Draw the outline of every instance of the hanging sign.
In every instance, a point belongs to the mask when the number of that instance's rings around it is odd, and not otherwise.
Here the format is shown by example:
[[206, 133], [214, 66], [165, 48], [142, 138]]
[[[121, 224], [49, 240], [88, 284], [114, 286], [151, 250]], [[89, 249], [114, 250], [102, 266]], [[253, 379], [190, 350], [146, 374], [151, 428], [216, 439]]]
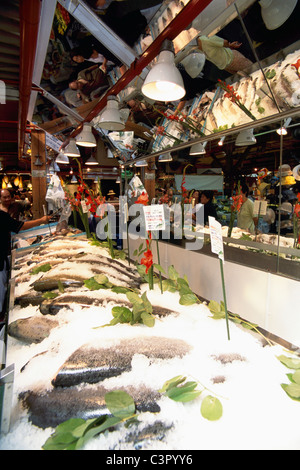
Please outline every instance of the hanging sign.
[[164, 209], [163, 205], [151, 205], [149, 206], [143, 206], [144, 214], [145, 215], [146, 229], [148, 231], [161, 230], [165, 230], [165, 224]]
[[63, 142], [56, 138], [52, 135], [47, 132], [46, 133], [45, 142], [47, 146], [54, 150], [54, 151], [59, 152], [59, 150]]

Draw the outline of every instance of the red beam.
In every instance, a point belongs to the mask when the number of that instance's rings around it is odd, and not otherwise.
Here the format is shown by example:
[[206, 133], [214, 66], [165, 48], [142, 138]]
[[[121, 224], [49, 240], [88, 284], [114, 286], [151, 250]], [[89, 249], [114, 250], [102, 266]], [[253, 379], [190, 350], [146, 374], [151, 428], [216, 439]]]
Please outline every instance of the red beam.
[[18, 154], [20, 159], [23, 153], [24, 139], [27, 121], [27, 117], [30, 98], [36, 50], [41, 8], [41, 0], [22, 0], [20, 3], [20, 74], [19, 97], [18, 128], [18, 143], [19, 147]]
[[[212, 0], [190, 0], [189, 2], [182, 10], [169, 24], [165, 29], [144, 52], [143, 54], [132, 63], [130, 67], [118, 81], [108, 91], [96, 105], [90, 113], [86, 117], [84, 121], [89, 122], [100, 113], [106, 105], [107, 101], [107, 96], [112, 94], [115, 95], [119, 94], [135, 77], [139, 75], [142, 71], [159, 53], [162, 42], [166, 39], [173, 40], [210, 4]], [[76, 135], [79, 131], [75, 130], [71, 135]]]

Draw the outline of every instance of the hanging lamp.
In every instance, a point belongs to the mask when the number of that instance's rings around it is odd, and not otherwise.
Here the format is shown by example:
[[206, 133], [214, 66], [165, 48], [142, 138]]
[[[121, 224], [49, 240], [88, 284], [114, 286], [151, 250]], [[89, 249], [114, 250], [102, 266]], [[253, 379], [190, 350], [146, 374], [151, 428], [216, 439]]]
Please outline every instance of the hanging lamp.
[[98, 161], [92, 156], [85, 162], [85, 165], [90, 166], [94, 166], [99, 165]]
[[79, 150], [76, 144], [76, 142], [74, 138], [71, 138], [69, 143], [66, 147], [63, 153], [69, 157], [81, 157], [80, 151]]
[[287, 135], [287, 128], [291, 122], [292, 120], [292, 118], [288, 117], [290, 118], [285, 119], [285, 122], [284, 120], [283, 126], [276, 130], [276, 132], [280, 135]]
[[172, 41], [167, 39], [163, 41], [158, 58], [157, 63], [152, 68], [148, 74], [142, 86], [141, 91], [146, 97], [156, 101], [175, 101], [181, 99], [186, 94], [182, 77], [174, 62], [174, 47]]
[[82, 131], [80, 132], [76, 138], [76, 144], [81, 146], [88, 147], [94, 147], [97, 145], [95, 137], [92, 131], [92, 127], [90, 123], [85, 123], [84, 122]]
[[267, 29], [274, 30], [278, 28], [284, 24], [288, 20], [297, 4], [297, 0], [260, 0], [259, 3], [261, 6], [261, 12], [262, 18], [265, 24]]
[[114, 131], [119, 131], [124, 130], [126, 124], [122, 121], [118, 106], [118, 101], [115, 95], [109, 95], [107, 98], [107, 104], [106, 108], [101, 115], [98, 124], [98, 126], [104, 129]]
[[197, 155], [204, 154], [206, 153], [205, 148], [205, 147], [207, 143], [208, 142], [204, 142], [203, 144], [200, 142], [191, 146], [190, 150], [189, 155]]
[[146, 160], [139, 160], [141, 161], [137, 161], [135, 164], [136, 167], [144, 167], [148, 166], [148, 164]]
[[256, 143], [257, 142], [255, 137], [254, 134], [254, 130], [252, 129], [245, 129], [240, 132], [237, 137], [235, 143], [236, 146], [241, 146], [252, 145]]
[[55, 161], [58, 164], [69, 164], [69, 160], [68, 156], [61, 152], [60, 152], [57, 157]]
[[225, 138], [225, 137], [224, 135], [221, 139], [220, 137], [220, 141], [219, 139], [218, 144], [219, 146], [223, 146]]
[[171, 156], [170, 152], [167, 153], [159, 156], [158, 161], [161, 162], [168, 162], [173, 160], [172, 156]]
[[71, 183], [74, 184], [78, 183], [76, 176], [75, 177], [74, 173], [71, 179]]

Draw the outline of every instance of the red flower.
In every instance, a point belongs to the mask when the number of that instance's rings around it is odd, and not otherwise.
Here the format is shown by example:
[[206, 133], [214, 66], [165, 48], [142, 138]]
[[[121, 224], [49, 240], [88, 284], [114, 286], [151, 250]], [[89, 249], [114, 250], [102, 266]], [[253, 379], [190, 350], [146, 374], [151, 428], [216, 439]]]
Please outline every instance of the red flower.
[[300, 218], [300, 205], [298, 202], [296, 205], [295, 203], [294, 209], [294, 213], [296, 216], [296, 217]]
[[237, 212], [241, 209], [242, 203], [243, 205], [242, 195], [237, 195], [232, 197], [233, 200], [232, 207], [231, 207], [233, 211], [237, 211]]
[[148, 194], [144, 192], [138, 197], [137, 201], [134, 202], [137, 204], [141, 204], [147, 206], [149, 201], [148, 196]]
[[[146, 266], [146, 273], [147, 275], [148, 271], [153, 264], [153, 256], [152, 252], [148, 247], [147, 251], [144, 252], [144, 255], [140, 262], [141, 264]], [[147, 240], [148, 244], [150, 243]]]
[[291, 66], [296, 68], [296, 71], [299, 77], [300, 77], [300, 60], [299, 58], [295, 64], [291, 64]]

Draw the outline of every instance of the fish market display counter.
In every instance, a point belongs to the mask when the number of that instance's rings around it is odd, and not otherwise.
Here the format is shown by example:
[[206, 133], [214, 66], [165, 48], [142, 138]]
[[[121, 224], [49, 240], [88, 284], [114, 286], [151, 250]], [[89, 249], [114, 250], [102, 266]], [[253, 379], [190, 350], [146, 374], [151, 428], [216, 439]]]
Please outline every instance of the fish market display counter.
[[[0, 387], [5, 390], [5, 426], [1, 427], [0, 450], [38, 450], [46, 448], [82, 448], [86, 450], [145, 450], [258, 449], [300, 449], [299, 427], [300, 415], [299, 401], [292, 400], [280, 384], [287, 383], [286, 367], [278, 357], [295, 354], [232, 322], [227, 333], [225, 319], [216, 320], [207, 305], [198, 301], [192, 305], [182, 304], [179, 292], [161, 291], [157, 283], [152, 290], [141, 276], [136, 266], [119, 256], [112, 259], [104, 245], [88, 240], [82, 235], [77, 237], [59, 237], [35, 248], [17, 251], [12, 271], [16, 286], [10, 302], [7, 348], [6, 375], [0, 376]], [[187, 276], [191, 288], [199, 288], [199, 281], [203, 283], [208, 298], [210, 291], [204, 280], [213, 274], [214, 299], [218, 286], [218, 271], [213, 258], [160, 242], [161, 262], [165, 267], [170, 263]], [[77, 424], [98, 423], [97, 434], [80, 434], [78, 429], [69, 435], [71, 442], [63, 434], [61, 442], [58, 426], [71, 418], [81, 419]], [[257, 416], [264, 416], [264, 426], [260, 426]], [[124, 419], [130, 419], [131, 426], [124, 425]], [[227, 277], [230, 263], [225, 262]], [[81, 433], [89, 428], [80, 425]], [[237, 429], [243, 429], [242, 433], [233, 433]], [[206, 263], [205, 257], [210, 258], [211, 264]], [[170, 379], [180, 376], [179, 382]], [[243, 284], [239, 278], [237, 289]], [[132, 420], [134, 413], [139, 420]], [[250, 277], [247, 287], [253, 282]]]
[[[299, 256], [299, 250], [294, 250], [289, 247], [280, 247], [280, 251], [287, 258], [279, 258], [280, 274], [276, 274], [278, 259], [276, 255], [277, 247], [254, 242], [224, 238], [224, 272], [228, 310], [251, 322], [255, 323], [268, 332], [300, 348], [300, 315], [299, 292], [300, 266], [299, 258], [294, 260], [288, 258]], [[159, 240], [159, 246], [160, 263], [166, 273], [169, 266], [173, 265], [180, 275], [187, 275], [192, 290], [202, 298], [219, 302], [223, 300], [223, 294], [219, 260], [211, 251], [211, 246], [206, 235], [203, 247], [199, 250], [187, 249], [187, 243], [181, 240], [165, 241]], [[130, 239], [130, 252], [131, 254], [145, 241], [142, 239]], [[154, 262], [157, 263], [156, 248], [153, 248], [154, 256]], [[268, 254], [262, 252], [262, 248], [270, 250]]]

